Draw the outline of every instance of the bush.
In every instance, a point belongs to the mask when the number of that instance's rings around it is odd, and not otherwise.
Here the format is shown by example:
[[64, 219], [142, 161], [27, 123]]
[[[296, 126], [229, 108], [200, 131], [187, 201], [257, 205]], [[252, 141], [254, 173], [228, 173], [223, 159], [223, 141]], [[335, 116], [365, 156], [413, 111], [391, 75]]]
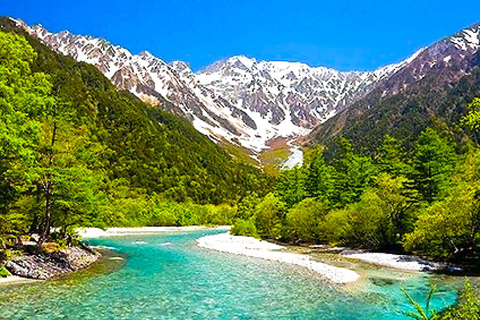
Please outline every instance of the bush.
[[406, 251], [429, 256], [439, 259], [450, 259], [457, 255], [464, 255], [477, 251], [479, 246], [480, 232], [480, 202], [478, 198], [480, 187], [473, 187], [470, 185], [461, 184], [456, 189], [451, 196], [428, 207], [420, 213], [413, 232], [406, 234], [404, 243], [403, 244]]
[[326, 205], [312, 198], [308, 198], [293, 206], [287, 213], [285, 221], [285, 226], [283, 232], [283, 238], [289, 241], [312, 242], [323, 240], [318, 233], [318, 227], [320, 219], [323, 219], [328, 209]]
[[234, 235], [244, 236], [259, 237], [258, 234], [255, 224], [252, 219], [248, 219], [250, 220], [237, 220], [230, 230], [230, 233]]
[[0, 264], [0, 278], [4, 278], [10, 275], [8, 271], [2, 266]]
[[281, 228], [282, 230], [281, 220], [285, 211], [285, 203], [276, 197], [273, 193], [269, 193], [256, 207], [255, 214], [255, 224], [257, 228], [259, 235], [266, 238], [275, 239], [279, 239], [281, 236]]
[[43, 243], [41, 250], [42, 253], [50, 254], [58, 252], [61, 249], [59, 244], [55, 242], [49, 242], [44, 244]]
[[472, 287], [470, 282], [466, 279], [464, 288], [459, 298], [459, 304], [448, 309], [442, 312], [438, 319], [443, 320], [480, 320], [480, 292], [476, 292]]

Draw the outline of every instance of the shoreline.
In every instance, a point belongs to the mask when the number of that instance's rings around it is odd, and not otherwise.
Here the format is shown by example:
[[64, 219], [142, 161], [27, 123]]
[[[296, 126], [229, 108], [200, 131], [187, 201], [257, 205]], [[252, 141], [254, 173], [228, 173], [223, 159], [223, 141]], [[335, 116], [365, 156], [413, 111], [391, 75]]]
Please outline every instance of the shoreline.
[[0, 278], [0, 287], [3, 285], [15, 284], [42, 281], [42, 280], [33, 279], [29, 278], [12, 275], [9, 275], [9, 276], [2, 278]]
[[125, 236], [140, 235], [152, 235], [165, 233], [178, 232], [183, 232], [218, 229], [219, 230], [229, 230], [231, 226], [219, 226], [215, 227], [201, 226], [184, 226], [178, 227], [174, 226], [162, 227], [155, 227], [118, 227], [106, 228], [105, 230], [98, 228], [81, 228], [76, 230], [79, 235], [84, 239], [92, 238], [109, 237]]
[[345, 258], [363, 262], [377, 266], [396, 269], [400, 271], [419, 272], [431, 272], [440, 270], [444, 266], [440, 263], [430, 262], [413, 255], [406, 255], [377, 252], [356, 252], [352, 253], [339, 253]]
[[84, 269], [96, 262], [102, 256], [98, 251], [83, 247], [70, 247], [51, 253], [37, 253], [33, 254], [25, 253], [14, 257], [3, 263], [3, 267], [11, 274], [5, 278], [0, 278], [0, 284], [6, 283], [8, 284], [27, 281], [48, 280]]
[[361, 276], [355, 271], [311, 260], [309, 255], [285, 252], [286, 247], [250, 237], [240, 236], [234, 236], [227, 233], [222, 233], [215, 235], [205, 236], [196, 240], [199, 247], [223, 252], [281, 262], [301, 266], [319, 274], [329, 281], [334, 283], [343, 284], [357, 281]]

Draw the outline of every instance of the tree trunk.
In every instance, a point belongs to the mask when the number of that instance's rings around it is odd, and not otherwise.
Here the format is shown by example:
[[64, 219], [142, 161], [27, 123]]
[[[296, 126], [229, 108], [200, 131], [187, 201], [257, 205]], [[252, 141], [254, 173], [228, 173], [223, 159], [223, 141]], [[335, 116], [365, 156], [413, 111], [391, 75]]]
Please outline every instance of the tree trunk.
[[43, 229], [38, 242], [38, 246], [41, 247], [42, 245], [49, 236], [50, 235], [51, 221], [51, 182], [49, 179], [45, 184], [45, 193], [44, 191], [46, 201], [45, 208], [45, 222], [43, 226]]
[[[47, 172], [43, 186], [45, 198], [45, 222], [37, 246], [41, 247], [43, 243], [47, 240], [50, 235], [51, 223], [52, 219], [51, 214], [51, 198], [53, 194], [53, 183], [51, 173]], [[54, 155], [54, 151], [53, 151], [56, 138], [57, 128], [57, 123], [54, 121], [53, 126], [52, 135], [50, 148], [48, 156], [49, 159], [47, 169], [50, 169], [53, 165]]]

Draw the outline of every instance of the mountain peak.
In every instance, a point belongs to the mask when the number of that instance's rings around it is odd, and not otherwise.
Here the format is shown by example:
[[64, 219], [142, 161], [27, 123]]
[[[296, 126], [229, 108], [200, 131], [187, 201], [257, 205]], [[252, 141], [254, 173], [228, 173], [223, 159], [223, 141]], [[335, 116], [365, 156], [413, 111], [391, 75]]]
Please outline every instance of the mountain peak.
[[455, 44], [458, 49], [465, 51], [471, 50], [476, 51], [480, 48], [480, 22], [472, 25], [466, 28], [452, 36], [447, 38], [448, 39]]
[[259, 61], [241, 54], [216, 62], [199, 72], [193, 73], [187, 63], [180, 61], [172, 61], [169, 65], [146, 50], [133, 56], [126, 48], [110, 45], [108, 41], [96, 38], [73, 35], [66, 32], [54, 34], [38, 26], [31, 27], [21, 25], [29, 32], [57, 51], [70, 56], [78, 60], [93, 64], [120, 89], [130, 91], [142, 99], [154, 104], [165, 100], [169, 101], [173, 112], [184, 116], [191, 121], [198, 130], [215, 141], [228, 141], [258, 152], [267, 147], [267, 141], [279, 136], [288, 137], [307, 134], [315, 125], [323, 122], [367, 94], [382, 80], [397, 71], [401, 66], [395, 65], [377, 72], [360, 72], [346, 73], [323, 67], [313, 68], [304, 63], [281, 61]]

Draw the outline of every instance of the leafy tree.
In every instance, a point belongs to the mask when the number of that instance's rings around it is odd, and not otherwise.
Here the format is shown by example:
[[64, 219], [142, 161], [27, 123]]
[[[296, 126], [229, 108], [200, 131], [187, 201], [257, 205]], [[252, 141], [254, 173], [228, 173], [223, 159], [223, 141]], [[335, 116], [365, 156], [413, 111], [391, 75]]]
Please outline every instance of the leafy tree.
[[478, 250], [480, 243], [480, 181], [479, 177], [480, 159], [480, 153], [476, 152], [468, 156], [461, 173], [455, 177], [457, 184], [450, 196], [427, 207], [418, 214], [418, 220], [415, 224], [415, 229], [410, 233], [405, 236], [404, 246], [406, 251], [422, 254], [426, 254], [438, 258], [448, 259], [459, 255], [472, 254]]
[[358, 202], [348, 205], [343, 209], [334, 211], [325, 216], [325, 221], [321, 227], [327, 238], [330, 242], [342, 243], [357, 246], [365, 246], [371, 248], [384, 248], [397, 246], [402, 238], [404, 233], [410, 229], [415, 203], [412, 199], [412, 195], [407, 192], [404, 185], [407, 179], [403, 177], [398, 177], [394, 178], [386, 173], [381, 173], [375, 180], [377, 187], [368, 189], [363, 193]]
[[252, 217], [253, 217], [255, 213], [256, 207], [260, 201], [259, 196], [255, 193], [251, 193], [245, 197], [238, 203], [238, 207], [236, 217], [238, 219], [244, 220], [248, 220]]
[[22, 37], [0, 31], [0, 235], [13, 234], [24, 232], [26, 218], [22, 215], [10, 213], [10, 205], [18, 198], [18, 192], [26, 188], [25, 183], [31, 179], [28, 169], [35, 160], [35, 149], [40, 138], [41, 129], [40, 120], [46, 107], [52, 104], [53, 100], [50, 96], [51, 86], [44, 74], [31, 72], [30, 65], [36, 56], [33, 50]]
[[286, 213], [285, 224], [282, 238], [289, 241], [310, 242], [314, 242], [320, 240], [319, 229], [319, 224], [327, 212], [327, 205], [312, 198], [307, 198], [295, 205]]
[[467, 108], [468, 112], [462, 119], [461, 124], [469, 128], [474, 131], [478, 131], [480, 127], [480, 98], [474, 98]]
[[281, 233], [283, 216], [285, 212], [286, 204], [283, 202], [272, 193], [268, 193], [264, 198], [256, 207], [255, 219], [255, 223], [258, 234], [262, 237], [273, 239], [278, 239], [281, 237]]

